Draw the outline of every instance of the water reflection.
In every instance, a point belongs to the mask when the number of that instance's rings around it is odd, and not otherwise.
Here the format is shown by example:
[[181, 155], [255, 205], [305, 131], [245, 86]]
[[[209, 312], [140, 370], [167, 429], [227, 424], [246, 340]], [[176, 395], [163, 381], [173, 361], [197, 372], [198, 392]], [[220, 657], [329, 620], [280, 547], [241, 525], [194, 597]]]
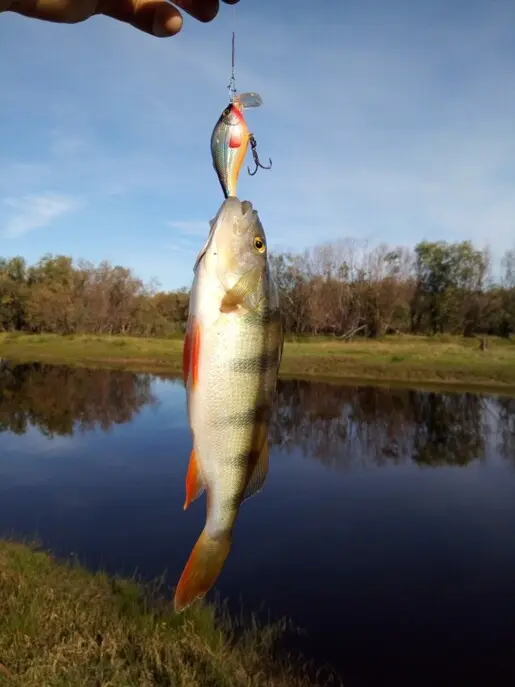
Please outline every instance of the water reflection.
[[515, 398], [501, 398], [498, 403], [499, 405], [499, 451], [505, 458], [512, 461], [515, 467]]
[[[513, 645], [515, 633], [515, 602], [512, 591], [515, 574], [515, 468], [515, 398], [338, 385], [281, 380], [278, 385], [278, 401], [270, 428], [272, 451], [269, 479], [263, 492], [240, 512], [234, 548], [216, 588], [236, 612], [241, 598], [247, 611], [269, 610], [274, 618], [288, 614], [306, 633], [299, 647], [319, 665], [328, 660], [352, 687], [382, 684], [433, 686], [451, 675], [455, 684], [515, 684]], [[205, 505], [200, 503], [183, 513], [184, 482], [191, 446], [182, 383], [130, 372], [88, 370], [40, 365], [5, 366], [0, 375], [0, 518], [0, 535], [37, 540], [61, 557], [74, 552], [85, 565], [118, 574], [153, 579], [167, 571], [166, 583], [175, 584], [205, 518]], [[123, 426], [106, 433], [115, 423]]]
[[[491, 408], [486, 397], [470, 394], [444, 394], [417, 390], [389, 389], [370, 387], [350, 387], [302, 381], [280, 381], [278, 387], [278, 404], [271, 428], [271, 439], [274, 444], [283, 445], [285, 451], [299, 449], [303, 455], [316, 458], [326, 465], [341, 469], [349, 468], [357, 460], [378, 464], [403, 462], [409, 459], [422, 466], [454, 465], [463, 466], [485, 457], [485, 448], [491, 429]], [[513, 437], [514, 410], [512, 399], [498, 399], [497, 403], [503, 452], [508, 454]]]
[[[356, 464], [393, 465], [412, 461], [421, 466], [467, 466], [473, 461], [485, 459], [487, 444], [492, 431], [497, 434], [499, 454], [515, 462], [515, 399], [463, 393], [439, 393], [415, 390], [344, 386], [295, 380], [279, 380], [276, 406], [270, 424], [270, 444], [287, 453], [296, 451], [329, 467], [345, 471]], [[11, 366], [4, 363], [0, 368], [0, 431], [24, 434], [30, 426], [38, 428], [46, 437], [65, 436], [98, 428], [106, 431], [114, 424], [130, 423], [144, 406], [158, 404], [152, 389], [154, 376], [117, 370], [96, 370], [39, 364]]]
[[90, 431], [97, 428], [107, 431], [113, 424], [130, 423], [143, 406], [156, 404], [157, 400], [152, 391], [152, 375], [113, 370], [96, 370], [39, 364], [11, 365], [4, 363], [0, 365], [0, 432], [8, 431], [20, 435], [25, 434], [31, 425], [47, 437], [72, 435], [76, 432]]

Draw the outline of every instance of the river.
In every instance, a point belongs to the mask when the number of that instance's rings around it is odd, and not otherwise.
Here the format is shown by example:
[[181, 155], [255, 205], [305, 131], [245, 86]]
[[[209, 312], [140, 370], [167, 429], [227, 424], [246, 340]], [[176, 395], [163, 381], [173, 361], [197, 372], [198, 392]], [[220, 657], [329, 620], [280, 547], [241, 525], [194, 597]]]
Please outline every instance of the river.
[[[277, 407], [270, 430], [270, 472], [263, 491], [243, 505], [236, 527], [232, 549], [216, 588], [234, 611], [262, 611], [274, 619], [287, 614], [304, 633], [289, 638], [289, 645], [320, 665], [327, 662], [337, 669], [347, 687], [446, 685], [515, 685], [515, 399], [500, 396], [335, 385], [301, 381], [279, 381]], [[165, 572], [168, 585], [174, 585], [202, 528], [205, 514], [204, 497], [183, 512], [185, 474], [191, 446], [182, 381], [145, 374], [41, 365], [5, 365], [0, 376], [0, 535], [24, 540], [37, 537], [44, 547], [63, 557], [75, 556], [89, 568], [152, 579]]]

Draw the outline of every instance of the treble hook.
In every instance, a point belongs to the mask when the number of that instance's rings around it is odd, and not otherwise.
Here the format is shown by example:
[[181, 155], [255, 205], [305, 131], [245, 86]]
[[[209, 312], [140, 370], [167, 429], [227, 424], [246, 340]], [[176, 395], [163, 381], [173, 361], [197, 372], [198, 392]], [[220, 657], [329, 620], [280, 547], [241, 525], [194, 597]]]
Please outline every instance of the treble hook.
[[250, 134], [249, 137], [253, 159], [255, 164], [255, 169], [252, 173], [247, 165], [248, 174], [252, 176], [256, 174], [259, 167], [266, 169], [271, 169], [272, 165], [272, 161], [269, 157], [269, 166], [265, 166], [261, 164], [257, 151], [257, 143], [255, 138], [253, 134]]

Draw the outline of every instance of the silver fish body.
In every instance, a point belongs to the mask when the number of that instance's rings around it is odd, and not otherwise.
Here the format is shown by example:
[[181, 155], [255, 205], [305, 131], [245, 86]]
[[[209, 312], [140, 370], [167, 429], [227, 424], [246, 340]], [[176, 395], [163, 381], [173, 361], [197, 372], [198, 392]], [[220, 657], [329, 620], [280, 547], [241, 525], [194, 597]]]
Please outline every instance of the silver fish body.
[[186, 480], [186, 507], [205, 490], [207, 510], [205, 527], [190, 556], [177, 587], [175, 598], [175, 609], [181, 610], [210, 589], [216, 580], [229, 553], [233, 528], [242, 502], [262, 488], [268, 471], [268, 428], [282, 352], [283, 338], [277, 290], [270, 272], [264, 231], [257, 213], [249, 202], [230, 197], [224, 201], [212, 224], [209, 237], [197, 260], [190, 302], [190, 311], [184, 349], [184, 376], [187, 392], [188, 415], [193, 438], [193, 447]]

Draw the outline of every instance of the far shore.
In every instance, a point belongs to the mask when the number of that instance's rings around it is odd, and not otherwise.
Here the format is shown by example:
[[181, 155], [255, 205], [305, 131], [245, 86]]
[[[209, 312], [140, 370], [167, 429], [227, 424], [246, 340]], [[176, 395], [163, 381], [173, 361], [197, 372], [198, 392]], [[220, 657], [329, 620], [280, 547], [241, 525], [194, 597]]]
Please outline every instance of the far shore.
[[[326, 337], [286, 340], [279, 377], [288, 378], [316, 379], [344, 383], [498, 391], [505, 394], [515, 395], [515, 341], [489, 337], [487, 351], [481, 351], [478, 338], [397, 336], [393, 335], [376, 340], [354, 339], [349, 342]], [[35, 335], [12, 333], [0, 333], [0, 358], [16, 363], [37, 362], [78, 366], [114, 368], [168, 375], [180, 375], [182, 366], [182, 337], [163, 339], [114, 336], [65, 336], [49, 334]]]

